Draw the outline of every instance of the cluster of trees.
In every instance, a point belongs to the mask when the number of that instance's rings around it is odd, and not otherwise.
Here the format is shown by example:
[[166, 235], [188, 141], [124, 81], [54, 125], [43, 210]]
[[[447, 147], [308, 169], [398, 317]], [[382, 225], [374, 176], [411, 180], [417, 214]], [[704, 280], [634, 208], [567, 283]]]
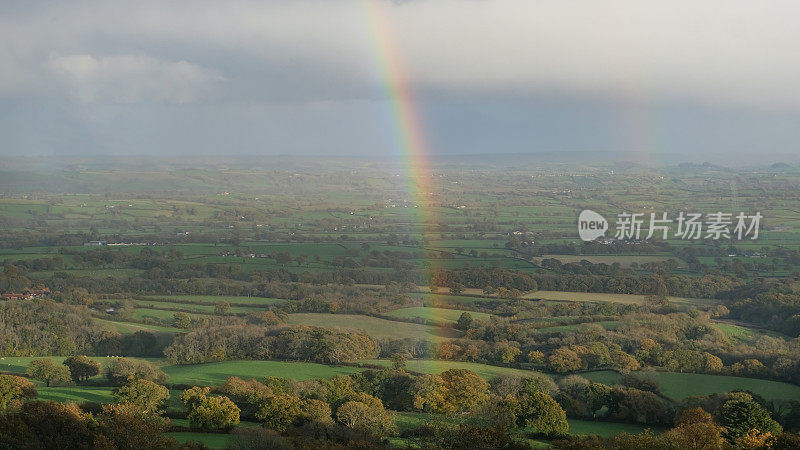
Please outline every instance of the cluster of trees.
[[125, 405], [111, 405], [104, 407], [99, 414], [86, 413], [73, 403], [63, 403], [36, 401], [29, 401], [12, 410], [0, 415], [0, 448], [38, 448], [44, 449], [67, 448], [80, 449], [85, 448], [110, 449], [155, 448], [169, 450], [186, 450], [203, 448], [194, 444], [180, 444], [164, 434], [166, 427], [164, 422], [158, 417], [146, 414]]
[[699, 298], [711, 298], [719, 293], [733, 289], [742, 284], [741, 280], [734, 277], [711, 275], [699, 277], [680, 275], [668, 275], [663, 273], [647, 274], [640, 274], [631, 269], [621, 268], [618, 264], [610, 265], [602, 263], [594, 264], [587, 261], [564, 264], [554, 259], [545, 259], [541, 264], [548, 269], [538, 273], [530, 273], [498, 268], [475, 267], [455, 270], [437, 270], [432, 275], [432, 283], [437, 286], [462, 286], [481, 289], [501, 287], [522, 291], [545, 290], [629, 294], [658, 295], [668, 295]]
[[36, 398], [38, 394], [35, 385], [30, 381], [23, 377], [11, 375], [0, 375], [0, 413], [13, 409], [28, 399]]
[[657, 435], [649, 431], [638, 435], [623, 433], [611, 438], [604, 438], [597, 436], [586, 436], [554, 441], [553, 447], [560, 450], [595, 450], [636, 448], [646, 450], [699, 449], [720, 450], [733, 448], [787, 450], [800, 447], [800, 435], [792, 433], [782, 433], [780, 428], [758, 404], [746, 399], [732, 399], [727, 402], [716, 417], [699, 406], [681, 411], [675, 427], [661, 434]]
[[335, 364], [362, 359], [372, 359], [378, 357], [380, 349], [378, 342], [372, 338], [360, 332], [335, 330], [316, 327], [301, 326], [278, 328], [255, 325], [243, 325], [202, 328], [179, 336], [164, 351], [164, 355], [174, 363], [181, 364], [192, 364], [229, 359], [277, 359], [296, 360]]
[[786, 289], [785, 285], [768, 287], [768, 290], [749, 297], [734, 300], [728, 304], [731, 318], [751, 323], [784, 333], [793, 337], [800, 337], [800, 293], [792, 289]]
[[78, 307], [59, 303], [45, 299], [0, 302], [0, 354], [12, 356], [56, 355], [68, 355], [76, 353], [92, 354], [95, 345], [104, 338], [104, 330], [95, 324], [91, 318]]
[[412, 375], [398, 367], [393, 369], [369, 370], [355, 375], [299, 382], [286, 379], [268, 377], [261, 381], [231, 378], [214, 390], [232, 400], [241, 410], [242, 417], [262, 422], [267, 428], [282, 432], [294, 427], [304, 427], [307, 431], [317, 427], [327, 428], [336, 423], [360, 434], [383, 439], [397, 432], [385, 408], [404, 411], [421, 411], [444, 415], [456, 421], [461, 416], [473, 421], [491, 421], [493, 425], [509, 430], [528, 426], [543, 436], [563, 436], [568, 430], [565, 412], [547, 392], [553, 383], [545, 376], [526, 378], [505, 378], [492, 385], [473, 372], [461, 369], [451, 369], [439, 375]]
[[[144, 331], [123, 335], [99, 324], [86, 312], [85, 307], [56, 302], [49, 299], [34, 299], [0, 302], [0, 354], [11, 356], [68, 355], [82, 354], [103, 356], [116, 355], [151, 357], [161, 356], [165, 344], [152, 333]], [[55, 295], [53, 297], [63, 299], [67, 296]]]

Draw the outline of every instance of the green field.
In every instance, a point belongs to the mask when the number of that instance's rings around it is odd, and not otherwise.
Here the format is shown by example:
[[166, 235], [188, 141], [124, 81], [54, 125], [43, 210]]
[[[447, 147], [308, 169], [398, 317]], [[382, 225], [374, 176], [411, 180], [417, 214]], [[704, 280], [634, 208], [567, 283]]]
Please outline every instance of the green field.
[[420, 318], [437, 322], [456, 322], [463, 312], [467, 312], [476, 320], [486, 320], [490, 318], [491, 314], [472, 311], [468, 311], [452, 309], [429, 307], [408, 307], [390, 311], [387, 315], [393, 317], [408, 319]]
[[[735, 390], [749, 390], [769, 400], [800, 400], [800, 386], [774, 381], [730, 376], [687, 373], [663, 372], [648, 373], [661, 387], [663, 393], [674, 400], [679, 401], [690, 396], [729, 392]], [[616, 372], [607, 370], [583, 373], [579, 374], [590, 380], [607, 384], [614, 384], [620, 382], [620, 375]]]
[[[498, 374], [509, 375], [530, 376], [536, 372], [527, 370], [494, 366], [476, 363], [456, 361], [424, 360], [408, 360], [405, 367], [408, 371], [420, 373], [429, 373], [438, 374], [450, 369], [466, 369], [474, 372], [483, 378], [488, 379]], [[387, 360], [364, 360], [360, 363], [379, 365], [386, 367], [390, 366], [391, 362]]]
[[569, 418], [569, 434], [574, 435], [597, 435], [603, 437], [611, 437], [623, 432], [634, 434], [638, 434], [650, 429], [656, 432], [661, 431], [661, 429], [634, 424], [607, 422], [584, 420]]
[[[554, 291], [553, 291], [536, 291], [525, 294], [523, 298], [544, 300], [561, 301], [592, 302], [610, 302], [630, 304], [644, 304], [646, 295], [619, 294]], [[669, 301], [673, 303], [682, 305], [711, 304], [714, 300], [700, 299], [694, 299], [678, 297], [668, 297]]]
[[760, 336], [766, 336], [786, 339], [786, 336], [774, 331], [757, 329], [723, 322], [715, 322], [714, 326], [721, 331], [727, 336], [733, 340], [745, 343], [751, 343]]
[[165, 434], [181, 443], [192, 442], [200, 442], [211, 449], [223, 449], [227, 447], [230, 440], [230, 434], [213, 433], [191, 432], [171, 432]]
[[[62, 356], [42, 356], [40, 357], [4, 357], [0, 358], [0, 372], [24, 373], [28, 365], [32, 360], [46, 358], [52, 359], [58, 363], [62, 363], [66, 357]], [[88, 357], [91, 359], [100, 362], [101, 367], [105, 368], [117, 358], [112, 357]], [[162, 360], [155, 358], [127, 358], [130, 359], [142, 359], [153, 362], [157, 362]]]
[[257, 306], [263, 305], [266, 306], [279, 304], [287, 301], [284, 299], [253, 297], [219, 296], [203, 295], [155, 295], [151, 296], [145, 296], [144, 299], [158, 301], [163, 301], [179, 303], [201, 303], [211, 305], [224, 301], [230, 304], [243, 304]]
[[[135, 300], [137, 307], [148, 308], [161, 308], [184, 311], [202, 314], [214, 314], [216, 305], [210, 304], [203, 304], [170, 302], [153, 299], [147, 299], [145, 300]], [[246, 307], [240, 306], [230, 306], [229, 313], [234, 314], [241, 314], [253, 311], [262, 311], [267, 305], [260, 306], [255, 305]]]
[[268, 361], [226, 361], [193, 365], [171, 365], [163, 366], [162, 370], [169, 375], [169, 383], [179, 384], [213, 385], [222, 383], [230, 377], [251, 378], [260, 379], [267, 376], [271, 376], [289, 378], [301, 381], [310, 379], [325, 378], [355, 373], [364, 370], [355, 367], [345, 366], [334, 367], [321, 364], [298, 362]]
[[154, 333], [168, 333], [172, 334], [186, 331], [178, 328], [159, 326], [155, 325], [132, 323], [134, 322], [120, 322], [103, 319], [94, 319], [98, 322], [107, 325], [109, 328], [117, 331], [124, 335], [132, 334], [138, 331], [146, 331]]
[[110, 387], [82, 386], [69, 386], [65, 387], [38, 387], [38, 398], [42, 400], [50, 400], [60, 402], [72, 402], [81, 403], [85, 402], [110, 403], [114, 401], [113, 396], [113, 392], [114, 388]]
[[448, 338], [458, 337], [461, 333], [457, 330], [450, 328], [432, 326], [413, 323], [400, 322], [377, 318], [369, 316], [343, 314], [305, 313], [289, 314], [288, 323], [324, 327], [336, 327], [346, 329], [361, 330], [374, 338], [417, 338], [437, 341]]
[[[138, 320], [150, 320], [166, 324], [173, 323], [175, 311], [157, 309], [147, 308], [141, 308], [137, 307], [134, 310], [132, 317]], [[201, 318], [210, 314], [188, 312], [187, 314], [194, 319]]]
[[536, 257], [531, 259], [540, 264], [542, 259], [556, 259], [564, 263], [575, 263], [585, 260], [595, 264], [603, 263], [610, 265], [616, 262], [625, 267], [629, 266], [633, 263], [640, 265], [651, 262], [662, 262], [671, 259], [676, 260], [680, 266], [681, 261], [673, 256], [637, 255], [544, 255], [541, 257]]

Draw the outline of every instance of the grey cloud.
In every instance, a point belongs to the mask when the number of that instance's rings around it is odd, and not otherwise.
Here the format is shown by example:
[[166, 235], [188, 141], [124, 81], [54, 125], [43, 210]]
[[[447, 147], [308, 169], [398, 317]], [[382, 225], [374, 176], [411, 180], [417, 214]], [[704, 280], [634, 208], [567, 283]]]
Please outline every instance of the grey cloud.
[[[398, 64], [392, 71], [412, 87], [433, 147], [456, 151], [492, 151], [496, 143], [512, 149], [610, 148], [640, 145], [630, 139], [630, 110], [660, 122], [661, 142], [722, 148], [742, 142], [763, 142], [775, 149], [794, 148], [795, 131], [787, 125], [800, 117], [800, 28], [796, 26], [800, 4], [794, 0], [755, 2], [748, 0], [610, 0], [602, 2], [586, 0], [313, 0], [229, 1], [193, 0], [157, 1], [85, 0], [72, 2], [21, 2], [0, 4], [0, 110], [0, 130], [8, 132], [0, 153], [48, 151], [61, 144], [65, 151], [91, 147], [97, 151], [160, 151], [164, 147], [196, 146], [208, 152], [228, 141], [249, 152], [322, 151], [369, 153], [371, 148], [394, 148], [390, 101], [383, 59]], [[20, 107], [36, 119], [35, 107], [62, 126], [25, 122], [12, 110]], [[742, 139], [724, 136], [726, 124], [735, 124]], [[590, 132], [581, 137], [577, 123]]]
[[55, 76], [58, 81], [64, 84], [75, 98], [83, 102], [109, 101], [119, 103], [133, 103], [145, 100], [180, 104], [194, 101], [205, 92], [210, 91], [215, 83], [224, 79], [214, 71], [183, 61], [169, 62], [142, 55], [122, 55], [99, 57], [84, 55], [53, 56], [46, 62], [46, 66]]

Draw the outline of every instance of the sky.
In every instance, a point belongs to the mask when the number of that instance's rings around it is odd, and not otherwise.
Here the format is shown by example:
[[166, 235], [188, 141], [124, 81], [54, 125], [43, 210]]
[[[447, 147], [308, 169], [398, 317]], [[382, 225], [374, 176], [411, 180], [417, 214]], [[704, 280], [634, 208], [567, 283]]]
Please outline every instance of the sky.
[[417, 116], [428, 151], [434, 154], [633, 150], [650, 159], [666, 153], [720, 157], [800, 156], [800, 2], [789, 0], [762, 2], [735, 0], [604, 0], [295, 0], [51, 1], [0, 2], [0, 155], [379, 155], [402, 158], [405, 151], [398, 136], [394, 100], [381, 61], [387, 57], [398, 63], [391, 75], [409, 85], [411, 111]]

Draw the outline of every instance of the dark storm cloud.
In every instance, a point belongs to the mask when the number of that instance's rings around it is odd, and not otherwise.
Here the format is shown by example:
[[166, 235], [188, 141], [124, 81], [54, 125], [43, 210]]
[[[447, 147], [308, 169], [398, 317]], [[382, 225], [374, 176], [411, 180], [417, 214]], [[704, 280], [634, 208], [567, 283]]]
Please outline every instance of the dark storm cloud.
[[[401, 75], [415, 89], [418, 108], [435, 152], [472, 152], [634, 148], [656, 145], [663, 151], [709, 148], [742, 152], [758, 143], [771, 150], [794, 152], [797, 133], [785, 125], [800, 116], [800, 33], [795, 23], [800, 4], [792, 1], [659, 1], [421, 0], [398, 2], [376, 0], [375, 6], [386, 15], [387, 32], [406, 69]], [[374, 18], [365, 6], [368, 0], [278, 0], [263, 2], [235, 1], [141, 1], [20, 2], [0, 5], [0, 129], [5, 135], [1, 154], [124, 153], [341, 153], [398, 152], [389, 101], [380, 68]]]

